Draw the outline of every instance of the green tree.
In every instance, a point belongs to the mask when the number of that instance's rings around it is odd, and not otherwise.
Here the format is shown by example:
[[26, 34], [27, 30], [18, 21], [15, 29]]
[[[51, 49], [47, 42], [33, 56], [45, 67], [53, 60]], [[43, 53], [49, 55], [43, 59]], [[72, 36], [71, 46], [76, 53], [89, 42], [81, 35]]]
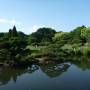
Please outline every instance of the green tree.
[[13, 30], [9, 29], [8, 37], [12, 37], [12, 31]]
[[66, 32], [57, 32], [53, 38], [53, 42], [59, 44], [63, 44], [61, 45], [68, 43], [69, 43], [70, 38], [70, 34]]
[[[3, 38], [0, 37], [0, 58], [3, 54], [4, 55], [3, 58], [5, 58], [4, 61], [5, 59], [8, 60], [6, 59], [10, 57], [14, 59], [15, 59], [17, 55], [21, 57], [23, 57], [31, 53], [28, 52], [30, 51], [26, 49], [27, 43], [27, 41], [25, 37], [27, 36], [25, 34], [21, 32], [17, 32], [16, 28], [14, 25], [13, 29], [9, 29], [9, 32], [5, 33], [4, 34]], [[9, 60], [11, 60], [10, 58]]]
[[18, 35], [15, 25], [12, 30], [12, 33], [13, 37], [17, 37]]
[[40, 43], [48, 42], [52, 42], [52, 38], [56, 32], [56, 31], [50, 28], [39, 28], [38, 30], [30, 35], [28, 41], [29, 39], [29, 43], [39, 44]]
[[81, 37], [81, 33], [82, 29], [86, 28], [84, 25], [80, 27], [78, 27], [72, 31], [70, 33], [71, 40], [69, 41], [73, 44], [74, 43], [82, 43], [83, 42], [83, 38]]
[[81, 32], [81, 36], [85, 39], [87, 43], [90, 43], [90, 27], [86, 28], [83, 28]]

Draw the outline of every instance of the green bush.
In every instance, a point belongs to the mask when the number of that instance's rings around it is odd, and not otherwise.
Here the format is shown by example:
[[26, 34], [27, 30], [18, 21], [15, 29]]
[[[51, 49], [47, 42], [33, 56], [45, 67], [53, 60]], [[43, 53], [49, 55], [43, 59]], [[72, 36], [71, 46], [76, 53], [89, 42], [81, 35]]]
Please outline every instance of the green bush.
[[84, 46], [82, 49], [83, 55], [88, 56], [90, 55], [90, 47], [88, 46]]

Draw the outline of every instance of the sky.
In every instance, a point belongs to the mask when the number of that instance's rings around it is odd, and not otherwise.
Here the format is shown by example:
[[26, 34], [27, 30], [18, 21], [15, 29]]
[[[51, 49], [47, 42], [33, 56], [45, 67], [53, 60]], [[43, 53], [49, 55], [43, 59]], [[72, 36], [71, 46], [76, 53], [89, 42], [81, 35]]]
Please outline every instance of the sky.
[[0, 0], [0, 32], [6, 32], [15, 25], [16, 26], [18, 31], [21, 31], [27, 34], [29, 34], [36, 31], [39, 28], [45, 27], [49, 27], [55, 29], [57, 31], [66, 31], [64, 32], [70, 31], [79, 26], [84, 25], [88, 27], [89, 25], [90, 27], [90, 0]]

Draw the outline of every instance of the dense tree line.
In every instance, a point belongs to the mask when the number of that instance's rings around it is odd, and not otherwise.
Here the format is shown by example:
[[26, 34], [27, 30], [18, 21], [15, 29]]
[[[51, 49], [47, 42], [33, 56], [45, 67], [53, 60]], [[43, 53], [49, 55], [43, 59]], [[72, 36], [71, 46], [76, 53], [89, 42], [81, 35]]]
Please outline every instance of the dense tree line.
[[89, 38], [90, 34], [89, 31], [90, 33], [90, 28], [88, 28], [83, 25], [84, 26], [78, 27], [72, 31], [70, 32], [57, 32], [53, 38], [53, 39], [55, 43], [66, 44], [79, 44], [82, 43], [80, 44], [90, 43], [89, 41], [90, 37]]
[[51, 44], [50, 43], [66, 44], [69, 43], [67, 44], [72, 44], [76, 43], [76, 44], [80, 43], [84, 44], [82, 43], [90, 43], [90, 29], [89, 27], [85, 27], [84, 25], [79, 27], [78, 27], [75, 29], [69, 32], [65, 32], [59, 31], [61, 32], [56, 32], [54, 29], [50, 28], [40, 28], [35, 32], [29, 35], [27, 35], [22, 32], [17, 32], [16, 28], [14, 25], [13, 29], [9, 29], [9, 32], [5, 33], [0, 33], [0, 41], [6, 41], [4, 40], [9, 41], [11, 40], [12, 42], [14, 38], [14, 40], [17, 39], [21, 39], [25, 40], [28, 44], [29, 45], [43, 45], [47, 43]]
[[90, 43], [90, 28], [89, 27], [85, 27], [84, 25], [79, 27], [78, 27], [73, 30], [69, 32], [65, 32], [59, 31], [61, 32], [56, 32], [56, 31], [50, 28], [41, 28], [39, 29], [35, 32], [28, 36], [28, 43], [33, 45], [34, 44], [38, 44], [36, 45], [40, 44], [39, 45], [41, 44], [42, 46], [42, 43], [45, 44], [45, 42], [53, 43], [62, 44], [77, 44], [82, 43], [80, 44]]
[[3, 62], [6, 61], [8, 61], [18, 59], [24, 58], [22, 57], [27, 55], [28, 53], [29, 55], [29, 50], [26, 49], [27, 44], [26, 35], [22, 32], [17, 32], [16, 28], [14, 25], [13, 29], [9, 29], [9, 32], [5, 33], [0, 33], [0, 57]]
[[[15, 26], [11, 29], [9, 29], [9, 31], [5, 33], [0, 33], [0, 57], [2, 61], [6, 60], [6, 59], [10, 60], [15, 58], [16, 59], [18, 60], [27, 59], [26, 57], [31, 56], [29, 55], [33, 52], [29, 49], [27, 49], [27, 46], [45, 46], [50, 47], [44, 50], [50, 50], [52, 52], [57, 52], [59, 49], [59, 53], [61, 49], [61, 46], [65, 46], [65, 48], [67, 44], [69, 45], [68, 48], [77, 45], [83, 46], [88, 45], [89, 47], [90, 41], [90, 27], [87, 27], [83, 25], [83, 26], [78, 27], [75, 29], [69, 32], [65, 32], [61, 31], [57, 32], [53, 29], [51, 28], [40, 28], [35, 32], [29, 35], [27, 35], [22, 32], [18, 32]], [[71, 52], [73, 51], [68, 51]], [[69, 52], [64, 52], [67, 53]], [[76, 51], [78, 51], [77, 49]]]

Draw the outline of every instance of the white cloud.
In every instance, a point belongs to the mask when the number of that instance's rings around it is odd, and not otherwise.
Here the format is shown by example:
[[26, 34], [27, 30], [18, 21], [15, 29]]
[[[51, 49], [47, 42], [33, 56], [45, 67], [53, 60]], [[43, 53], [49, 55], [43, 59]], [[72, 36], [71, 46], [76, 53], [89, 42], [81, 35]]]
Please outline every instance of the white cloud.
[[11, 19], [13, 20], [9, 21], [9, 24], [15, 25], [18, 24], [16, 25], [21, 25], [22, 23], [15, 20], [15, 19]]
[[34, 25], [33, 25], [30, 30], [30, 32], [36, 32], [36, 31], [39, 27], [40, 26]]
[[23, 24], [21, 22], [17, 21], [14, 19], [10, 20], [2, 18], [0, 18], [0, 24], [7, 24], [14, 25], [18, 25]]
[[45, 27], [42, 25], [34, 25], [27, 30], [29, 30], [29, 34], [30, 33], [36, 32], [39, 28]]
[[2, 18], [0, 18], [0, 23], [7, 23], [7, 20]]
[[55, 25], [34, 25], [30, 27], [31, 28], [24, 29], [28, 31], [25, 32], [28, 34], [30, 34], [37, 31], [39, 28], [43, 28], [44, 27], [56, 29], [57, 26]]

